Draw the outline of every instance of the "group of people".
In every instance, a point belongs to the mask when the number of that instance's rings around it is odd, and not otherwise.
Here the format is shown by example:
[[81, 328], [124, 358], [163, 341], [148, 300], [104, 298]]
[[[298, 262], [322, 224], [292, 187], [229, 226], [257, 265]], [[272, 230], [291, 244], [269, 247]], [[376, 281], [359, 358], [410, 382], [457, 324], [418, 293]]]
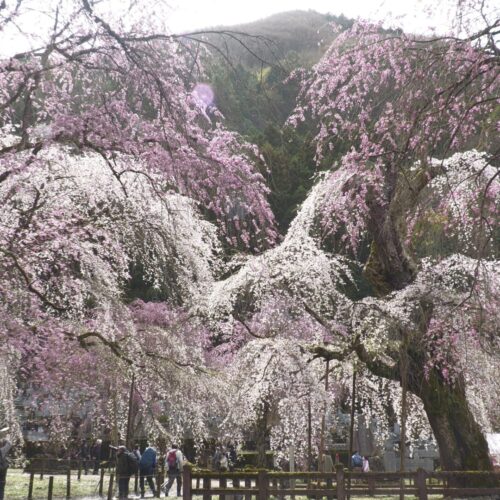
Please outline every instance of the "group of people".
[[80, 442], [80, 446], [72, 450], [67, 450], [61, 458], [68, 458], [77, 460], [81, 460], [86, 475], [91, 467], [94, 474], [98, 474], [103, 456], [103, 443], [102, 439], [96, 439], [91, 446], [86, 439]]
[[237, 457], [236, 449], [231, 444], [227, 449], [222, 446], [217, 446], [214, 454], [212, 458], [212, 469], [218, 471], [223, 471], [233, 470], [235, 463], [236, 465]]
[[177, 490], [177, 496], [181, 496], [182, 482], [183, 454], [176, 444], [172, 444], [171, 448], [167, 452], [164, 457], [167, 474], [167, 480], [164, 484], [155, 486], [155, 475], [157, 464], [157, 452], [155, 448], [148, 444], [142, 455], [138, 445], [131, 452], [123, 445], [116, 447], [116, 472], [118, 480], [118, 490], [120, 500], [128, 498], [130, 478], [138, 472], [141, 498], [145, 498], [146, 486], [146, 482], [155, 497], [157, 493], [157, 488], [161, 488], [167, 496], [174, 482], [176, 482]]
[[[182, 472], [184, 460], [183, 454], [177, 445], [173, 444], [164, 456], [164, 462], [167, 473], [167, 481], [161, 485], [155, 485], [155, 479], [158, 460], [158, 453], [154, 447], [149, 444], [141, 454], [138, 444], [130, 451], [123, 445], [112, 447], [116, 452], [116, 472], [118, 483], [118, 492], [120, 500], [128, 499], [129, 489], [129, 483], [132, 476], [139, 473], [139, 481], [141, 498], [145, 497], [147, 483], [155, 498], [160, 488], [168, 496], [170, 490], [176, 481], [177, 496], [181, 496], [182, 486]], [[212, 465], [214, 470], [223, 471], [231, 470], [236, 460], [236, 452], [232, 446], [227, 449], [218, 446], [212, 458]], [[4, 499], [5, 484], [8, 465], [8, 454], [12, 445], [8, 439], [2, 438], [0, 442], [0, 500]], [[366, 472], [370, 471], [368, 457], [360, 455], [356, 450], [351, 458], [352, 469]], [[100, 463], [102, 441], [97, 439], [89, 453], [94, 460], [94, 472], [97, 473]]]
[[356, 470], [364, 472], [369, 472], [370, 470], [368, 457], [360, 455], [358, 451], [356, 450], [352, 456], [351, 459], [351, 465], [354, 470]]

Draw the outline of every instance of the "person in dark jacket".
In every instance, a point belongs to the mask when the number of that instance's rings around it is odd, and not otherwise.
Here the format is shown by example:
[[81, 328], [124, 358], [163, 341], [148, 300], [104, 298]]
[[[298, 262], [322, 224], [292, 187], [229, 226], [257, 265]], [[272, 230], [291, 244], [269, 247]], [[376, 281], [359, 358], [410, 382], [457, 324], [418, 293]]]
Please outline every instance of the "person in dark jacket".
[[[0, 440], [0, 500], [4, 500], [4, 493], [5, 489], [7, 472], [9, 463], [8, 462], [7, 456], [11, 448], [11, 443], [8, 439], [4, 438]], [[3, 428], [0, 432], [5, 430]]]
[[147, 447], [144, 451], [139, 462], [140, 482], [141, 498], [145, 498], [145, 478], [147, 482], [153, 493], [153, 497], [156, 497], [156, 492], [154, 480], [155, 471], [156, 467], [157, 453], [155, 449], [148, 443]]
[[102, 445], [102, 441], [101, 439], [97, 439], [92, 447], [91, 452], [91, 457], [94, 461], [94, 465], [93, 474], [98, 474], [99, 472], [100, 465], [101, 459]]
[[90, 448], [86, 440], [82, 440], [79, 452], [78, 453], [78, 457], [82, 462], [83, 467], [86, 475], [88, 473], [90, 457]]
[[123, 446], [118, 446], [116, 453], [116, 473], [118, 481], [119, 497], [120, 500], [124, 500], [128, 498], [129, 488], [129, 483], [131, 475], [130, 473], [129, 464], [128, 452], [125, 446], [121, 445]]

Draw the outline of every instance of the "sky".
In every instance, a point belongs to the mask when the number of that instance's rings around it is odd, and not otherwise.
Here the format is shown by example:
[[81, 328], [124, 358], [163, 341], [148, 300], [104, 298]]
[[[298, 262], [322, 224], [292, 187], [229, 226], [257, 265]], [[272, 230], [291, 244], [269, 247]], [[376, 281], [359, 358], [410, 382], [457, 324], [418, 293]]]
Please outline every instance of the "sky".
[[[112, 26], [138, 23], [148, 25], [153, 32], [166, 29], [172, 33], [188, 32], [216, 26], [227, 26], [255, 21], [276, 13], [293, 10], [315, 10], [321, 13], [342, 14], [350, 18], [384, 22], [384, 27], [398, 27], [408, 32], [426, 34], [433, 32], [441, 34], [449, 32], [454, 15], [453, 6], [460, 0], [242, 0], [96, 0], [96, 8], [105, 20], [109, 20]], [[64, 11], [70, 18], [77, 0], [22, 0], [21, 15], [5, 29], [0, 29], [0, 57], [19, 52], [45, 46], [54, 22], [54, 13], [57, 7], [62, 19]], [[470, 4], [481, 4], [485, 1], [493, 12], [490, 18], [500, 17], [500, 0], [466, 0]], [[18, 0], [6, 0], [8, 9], [14, 7]], [[0, 28], [2, 17], [5, 13], [0, 11]]]
[[[260, 19], [279, 12], [294, 10], [315, 10], [322, 13], [343, 14], [348, 17], [384, 21], [392, 25], [397, 25], [411, 31], [428, 31], [430, 25], [440, 31], [445, 30], [449, 25], [449, 1], [435, 0], [431, 2], [425, 0], [271, 0], [168, 0], [169, 15], [168, 24], [173, 32], [189, 31], [219, 25], [229, 25], [249, 22]], [[433, 10], [429, 11], [428, 5], [432, 5]]]

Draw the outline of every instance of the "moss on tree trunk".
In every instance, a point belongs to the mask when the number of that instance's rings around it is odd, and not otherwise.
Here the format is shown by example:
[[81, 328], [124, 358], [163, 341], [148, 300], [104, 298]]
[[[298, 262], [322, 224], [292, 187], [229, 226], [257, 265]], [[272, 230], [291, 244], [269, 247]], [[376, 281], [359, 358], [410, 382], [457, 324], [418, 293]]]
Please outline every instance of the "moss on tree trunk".
[[[439, 447], [441, 467], [445, 471], [476, 470], [486, 471], [493, 470], [488, 451], [488, 445], [482, 431], [471, 412], [466, 397], [463, 380], [458, 380], [453, 386], [441, 379], [437, 372], [433, 370], [428, 379], [422, 378], [419, 384], [412, 384], [411, 390], [421, 398], [428, 419]], [[450, 486], [486, 486], [488, 481], [485, 477], [475, 479], [454, 478], [450, 480]]]

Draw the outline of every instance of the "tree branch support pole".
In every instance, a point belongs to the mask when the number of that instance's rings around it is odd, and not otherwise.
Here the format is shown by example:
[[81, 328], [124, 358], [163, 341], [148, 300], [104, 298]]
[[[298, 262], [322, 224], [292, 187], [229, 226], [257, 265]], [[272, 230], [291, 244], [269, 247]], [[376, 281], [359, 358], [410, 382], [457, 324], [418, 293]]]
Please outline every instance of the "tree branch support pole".
[[[406, 431], [407, 409], [407, 384], [408, 372], [407, 343], [407, 339], [406, 330], [403, 333], [403, 339], [400, 357], [401, 367], [400, 371], [402, 391], [401, 416], [400, 443], [400, 472], [405, 472], [406, 441]], [[404, 500], [404, 493], [405, 481], [403, 475], [400, 479], [400, 500]]]
[[[325, 441], [326, 419], [327, 403], [325, 399], [324, 407], [321, 424], [320, 445], [318, 461], [318, 470], [323, 473], [325, 468], [324, 465], [324, 455]], [[326, 360], [325, 375], [325, 392], [327, 397], [329, 382], [329, 359]]]
[[308, 443], [307, 470], [311, 472], [312, 464], [312, 417], [311, 402], [309, 398], [308, 400], [308, 436], [307, 434]]
[[131, 383], [129, 397], [128, 413], [127, 420], [127, 426], [126, 445], [129, 450], [131, 449], [132, 441], [132, 415], [133, 399], [135, 388], [135, 373], [133, 373]]
[[[356, 364], [354, 361], [353, 366], [352, 386], [351, 403], [350, 422], [349, 441], [348, 469], [352, 472], [352, 460], [354, 441], [354, 431], [355, 417], [356, 395], [356, 379], [357, 373]], [[348, 493], [347, 497], [350, 498], [351, 481], [351, 477], [349, 474], [348, 485]]]

